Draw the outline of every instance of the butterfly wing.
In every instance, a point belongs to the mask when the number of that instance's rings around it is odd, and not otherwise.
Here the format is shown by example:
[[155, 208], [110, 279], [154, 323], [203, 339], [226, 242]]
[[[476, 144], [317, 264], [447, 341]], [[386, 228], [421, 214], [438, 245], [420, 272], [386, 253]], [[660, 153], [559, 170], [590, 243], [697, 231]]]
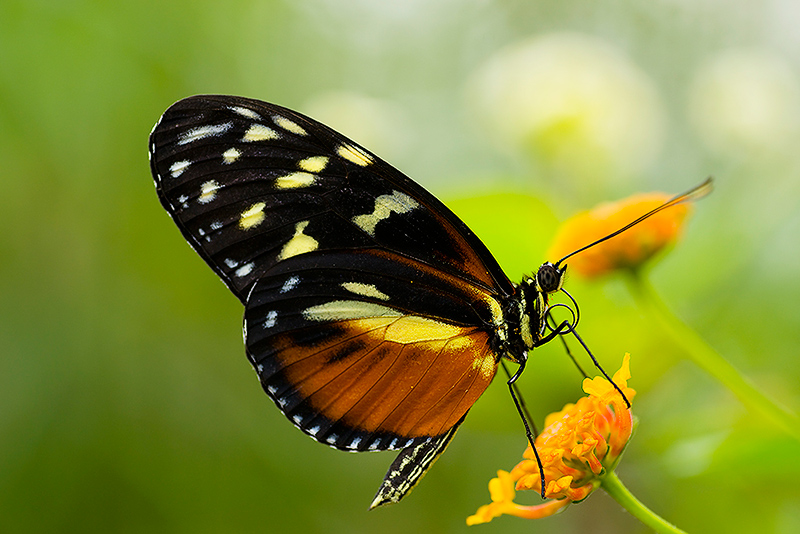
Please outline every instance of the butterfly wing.
[[446, 434], [426, 440], [403, 449], [391, 465], [384, 479], [371, 504], [370, 509], [387, 504], [399, 502], [419, 481], [447, 447], [466, 416], [466, 413]]
[[402, 449], [417, 441], [444, 434], [457, 423], [493, 379], [498, 359], [483, 321], [491, 321], [491, 308], [482, 292], [467, 293], [471, 288], [442, 272], [390, 252], [376, 251], [307, 253], [274, 266], [252, 289], [245, 314], [246, 340], [249, 357], [258, 372], [265, 390], [294, 424], [319, 441], [341, 449], [362, 450]]
[[455, 273], [492, 291], [510, 295], [515, 290], [490, 253], [464, 223], [427, 191], [373, 154], [321, 123], [282, 107], [241, 97], [209, 95], [192, 97], [179, 101], [166, 111], [151, 134], [150, 149], [151, 167], [160, 200], [188, 241], [243, 303], [254, 282], [279, 261], [309, 250], [380, 248], [393, 250], [439, 269]]
[[467, 412], [493, 378], [499, 357], [494, 337], [504, 323], [503, 304], [516, 291], [489, 252], [460, 219], [424, 189], [362, 147], [316, 121], [287, 109], [255, 100], [225, 96], [197, 96], [180, 101], [167, 110], [151, 134], [150, 158], [159, 198], [187, 240], [245, 305], [245, 338], [248, 356], [269, 396], [297, 427], [321, 442], [348, 451], [402, 449], [403, 469], [391, 468], [375, 503], [399, 501], [443, 450]]

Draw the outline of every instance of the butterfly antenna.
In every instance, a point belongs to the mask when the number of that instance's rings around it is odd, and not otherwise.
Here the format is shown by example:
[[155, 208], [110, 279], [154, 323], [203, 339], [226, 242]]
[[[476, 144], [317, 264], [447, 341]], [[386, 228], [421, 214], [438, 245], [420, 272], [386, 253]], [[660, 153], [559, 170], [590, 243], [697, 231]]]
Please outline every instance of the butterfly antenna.
[[684, 202], [698, 200], [709, 194], [713, 188], [713, 180], [710, 176], [704, 182], [684, 193], [677, 195], [656, 208], [645, 214], [621, 228], [593, 242], [570, 253], [559, 260], [555, 264], [557, 270], [563, 262], [570, 257], [596, 245], [612, 238], [650, 217], [663, 210]]
[[[536, 459], [539, 471], [541, 484], [541, 489], [540, 496], [545, 500], [545, 478], [543, 465], [534, 442], [535, 440], [534, 434], [531, 430], [531, 424], [529, 424], [530, 415], [526, 416], [527, 410], [524, 404], [517, 395], [515, 383], [524, 370], [526, 361], [523, 358], [515, 374], [508, 379], [507, 384], [516, 408], [523, 422], [529, 444], [530, 444]], [[503, 362], [503, 366], [507, 373], [509, 372]]]

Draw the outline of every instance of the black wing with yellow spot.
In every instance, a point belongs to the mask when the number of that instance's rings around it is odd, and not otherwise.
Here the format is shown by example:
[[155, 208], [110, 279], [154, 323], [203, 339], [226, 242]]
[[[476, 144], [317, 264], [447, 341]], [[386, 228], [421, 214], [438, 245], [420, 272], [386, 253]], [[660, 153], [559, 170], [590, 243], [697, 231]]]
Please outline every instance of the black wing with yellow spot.
[[239, 97], [209, 95], [191, 97], [177, 102], [162, 116], [151, 135], [150, 148], [151, 166], [161, 202], [177, 223], [185, 237], [243, 302], [253, 284], [276, 263], [295, 254], [317, 250], [378, 248], [392, 250], [436, 268], [452, 272], [493, 292], [512, 293], [514, 288], [483, 244], [449, 209], [419, 185], [365, 149], [317, 121], [283, 107]]
[[516, 290], [481, 241], [440, 201], [387, 163], [330, 128], [291, 110], [259, 101], [229, 96], [194, 96], [169, 107], [150, 135], [150, 159], [159, 198], [191, 245], [244, 304], [247, 354], [269, 396], [296, 426], [319, 441], [344, 450], [402, 450], [372, 506], [401, 499], [446, 447], [464, 416], [493, 378], [499, 359], [497, 337], [505, 324], [503, 309]]

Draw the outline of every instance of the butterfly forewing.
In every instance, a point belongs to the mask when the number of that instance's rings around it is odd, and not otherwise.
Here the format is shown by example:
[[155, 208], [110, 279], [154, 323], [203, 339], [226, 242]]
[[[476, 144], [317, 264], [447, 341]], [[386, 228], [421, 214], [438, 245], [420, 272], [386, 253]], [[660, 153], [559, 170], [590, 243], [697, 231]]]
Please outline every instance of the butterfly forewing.
[[245, 305], [245, 335], [248, 355], [267, 393], [294, 424], [316, 439], [337, 448], [353, 450], [403, 449], [375, 499], [377, 504], [397, 501], [411, 488], [444, 449], [468, 410], [492, 380], [500, 357], [496, 333], [505, 327], [504, 309], [516, 290], [486, 248], [450, 210], [416, 183], [357, 144], [312, 119], [282, 107], [250, 99], [226, 96], [193, 96], [169, 107], [150, 135], [150, 162], [159, 198], [188, 241]]
[[274, 264], [293, 255], [314, 250], [373, 248], [389, 249], [504, 294], [513, 294], [513, 287], [485, 247], [460, 220], [440, 202], [407, 177], [355, 143], [314, 120], [284, 108], [255, 100], [224, 96], [196, 96], [178, 102], [165, 113], [151, 135], [151, 164], [160, 199], [188, 240], [243, 302], [251, 286]]

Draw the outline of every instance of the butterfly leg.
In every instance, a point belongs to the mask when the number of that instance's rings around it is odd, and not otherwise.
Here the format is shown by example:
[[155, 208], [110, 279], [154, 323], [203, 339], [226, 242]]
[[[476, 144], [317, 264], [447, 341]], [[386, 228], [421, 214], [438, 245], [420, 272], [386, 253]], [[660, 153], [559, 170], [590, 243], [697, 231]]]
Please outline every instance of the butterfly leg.
[[546, 487], [544, 475], [543, 465], [535, 445], [535, 438], [525, 414], [527, 411], [524, 407], [524, 401], [517, 395], [515, 383], [524, 370], [527, 359], [522, 359], [519, 367], [516, 373], [508, 379], [507, 384], [516, 408], [523, 422], [525, 429], [527, 438], [536, 458], [540, 476], [541, 484], [541, 497], [545, 499], [545, 487]]

